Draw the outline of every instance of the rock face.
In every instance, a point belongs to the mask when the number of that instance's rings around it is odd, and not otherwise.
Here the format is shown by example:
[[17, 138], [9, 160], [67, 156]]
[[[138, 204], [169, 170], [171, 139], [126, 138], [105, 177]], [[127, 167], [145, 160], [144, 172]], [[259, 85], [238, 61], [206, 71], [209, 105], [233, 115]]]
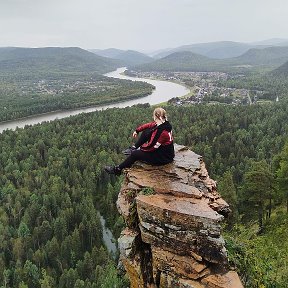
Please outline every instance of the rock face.
[[120, 250], [120, 259], [130, 279], [131, 288], [153, 287], [170, 288], [176, 287], [191, 288], [243, 288], [237, 273], [229, 270], [224, 240], [221, 236], [221, 222], [230, 211], [229, 206], [216, 191], [216, 183], [209, 176], [201, 157], [184, 146], [175, 145], [176, 156], [173, 163], [157, 167], [138, 163], [126, 171], [126, 176], [117, 200], [117, 206], [120, 213], [124, 218], [127, 227], [122, 232], [118, 242]]

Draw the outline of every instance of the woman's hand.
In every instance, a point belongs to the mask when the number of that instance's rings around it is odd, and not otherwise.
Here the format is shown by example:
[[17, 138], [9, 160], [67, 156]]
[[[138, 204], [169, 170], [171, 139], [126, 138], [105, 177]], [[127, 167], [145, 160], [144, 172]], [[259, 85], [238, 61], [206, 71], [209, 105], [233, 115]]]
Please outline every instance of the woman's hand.
[[139, 135], [138, 134], [135, 130], [132, 135], [133, 138], [135, 138]]

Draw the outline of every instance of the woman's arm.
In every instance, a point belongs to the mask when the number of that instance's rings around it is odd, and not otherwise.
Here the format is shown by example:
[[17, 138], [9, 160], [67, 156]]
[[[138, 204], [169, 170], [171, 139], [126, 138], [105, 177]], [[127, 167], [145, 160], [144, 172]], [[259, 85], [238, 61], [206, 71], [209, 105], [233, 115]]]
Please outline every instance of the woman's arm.
[[157, 125], [156, 122], [153, 121], [153, 122], [143, 124], [136, 128], [136, 130], [134, 132], [138, 133], [146, 129], [152, 128], [156, 126]]

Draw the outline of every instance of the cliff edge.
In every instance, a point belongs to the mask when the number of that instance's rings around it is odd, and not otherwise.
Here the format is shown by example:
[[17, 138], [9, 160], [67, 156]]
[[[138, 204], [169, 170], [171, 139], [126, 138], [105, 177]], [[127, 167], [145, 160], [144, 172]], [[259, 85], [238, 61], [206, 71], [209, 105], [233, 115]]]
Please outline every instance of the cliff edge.
[[236, 272], [229, 270], [227, 263], [227, 255], [224, 241], [221, 235], [221, 222], [230, 211], [229, 206], [221, 197], [216, 189], [216, 183], [209, 176], [201, 157], [184, 146], [175, 145], [176, 156], [173, 163], [162, 166], [151, 166], [140, 163], [136, 164], [125, 172], [125, 179], [118, 197], [117, 206], [120, 213], [125, 219], [126, 227], [122, 232], [118, 241], [120, 252], [120, 261], [123, 265], [130, 280], [131, 288], [157, 287], [166, 288], [174, 287], [185, 288], [243, 288], [239, 278]]

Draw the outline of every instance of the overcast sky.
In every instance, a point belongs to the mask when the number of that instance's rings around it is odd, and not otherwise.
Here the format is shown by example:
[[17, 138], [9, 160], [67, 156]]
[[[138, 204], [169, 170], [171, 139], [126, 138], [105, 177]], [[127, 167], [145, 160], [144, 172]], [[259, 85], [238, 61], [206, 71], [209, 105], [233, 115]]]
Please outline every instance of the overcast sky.
[[150, 51], [165, 48], [177, 47], [182, 45], [225, 40], [243, 42], [250, 42], [273, 38], [283, 38], [288, 39], [288, 0], [168, 0], [0, 0], [0, 47], [11, 46], [25, 47], [68, 46], [76, 46], [86, 49], [98, 48], [103, 49], [112, 47], [122, 49], [132, 49], [140, 51]]

